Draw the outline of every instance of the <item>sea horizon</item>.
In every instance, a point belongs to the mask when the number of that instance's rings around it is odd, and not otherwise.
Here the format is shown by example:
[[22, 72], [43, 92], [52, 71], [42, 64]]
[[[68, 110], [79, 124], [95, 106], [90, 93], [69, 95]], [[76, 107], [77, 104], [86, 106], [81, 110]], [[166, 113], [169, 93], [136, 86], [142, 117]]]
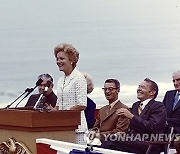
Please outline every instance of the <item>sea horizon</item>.
[[[100, 1], [92, 0], [57, 0], [35, 1], [13, 0], [0, 1], [0, 50], [1, 54], [0, 59], [0, 108], [6, 106], [18, 97], [27, 88], [34, 87], [37, 80], [37, 76], [43, 73], [49, 73], [54, 79], [54, 91], [56, 92], [58, 78], [64, 74], [58, 70], [54, 54], [54, 47], [61, 43], [70, 43], [80, 52], [80, 58], [77, 65], [78, 70], [82, 72], [86, 72], [92, 76], [95, 88], [90, 96], [96, 103], [98, 107], [107, 104], [102, 89], [104, 82], [107, 78], [115, 78], [119, 80], [121, 84], [121, 91], [118, 98], [127, 105], [130, 105], [137, 100], [135, 91], [144, 78], [150, 78], [159, 84], [159, 94], [157, 100], [161, 101], [166, 91], [174, 89], [172, 81], [172, 73], [180, 69], [180, 20], [179, 16], [180, 12], [180, 1], [176, 0], [159, 0], [147, 1], [141, 0], [137, 1], [127, 0], [104, 0]], [[24, 105], [28, 98], [20, 103], [20, 107]]]
[[[136, 93], [138, 85], [130, 85], [132, 86], [126, 85], [121, 85], [120, 90], [119, 96], [119, 100], [123, 103], [129, 107], [131, 107], [134, 102], [138, 101]], [[105, 97], [103, 92], [102, 87], [95, 87], [92, 93], [87, 95], [96, 103], [97, 108], [101, 108], [103, 106], [108, 104], [108, 102]], [[173, 83], [157, 83], [159, 88], [159, 93], [156, 99], [158, 101], [162, 102], [165, 94], [168, 90], [174, 90]], [[3, 99], [7, 100], [9, 101], [1, 101], [1, 108], [5, 108], [5, 107], [13, 102], [17, 97], [21, 95], [24, 91], [21, 92], [20, 91], [18, 96], [14, 91], [14, 93], [10, 92], [7, 94], [6, 98]], [[29, 97], [29, 96], [21, 102], [18, 106], [19, 107], [24, 107]], [[11, 106], [12, 108], [16, 106], [16, 104], [24, 97], [22, 97], [19, 99]], [[0, 96], [1, 98], [5, 97], [4, 94], [0, 93]], [[38, 93], [38, 91], [36, 89], [32, 94]], [[56, 95], [57, 91], [56, 89], [55, 89], [53, 89]], [[8, 94], [10, 96], [7, 98]]]

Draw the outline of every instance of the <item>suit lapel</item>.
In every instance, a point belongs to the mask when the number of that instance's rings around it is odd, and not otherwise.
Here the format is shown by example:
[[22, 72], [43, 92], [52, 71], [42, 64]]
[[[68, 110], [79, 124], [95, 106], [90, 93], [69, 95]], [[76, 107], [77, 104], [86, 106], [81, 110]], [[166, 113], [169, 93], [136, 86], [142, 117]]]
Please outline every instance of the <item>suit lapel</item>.
[[134, 115], [139, 116], [138, 112], [138, 108], [140, 104], [140, 101], [139, 101], [135, 103], [134, 104], [131, 110], [131, 111]]
[[149, 109], [149, 108], [154, 101], [155, 100], [150, 100], [146, 106], [144, 108], [139, 116], [142, 117]]
[[38, 100], [40, 96], [40, 94], [37, 94], [33, 95], [32, 101], [30, 106], [33, 106], [34, 108], [34, 106]]
[[167, 106], [167, 113], [170, 114], [173, 112], [173, 107], [174, 99], [176, 92], [177, 91], [172, 91], [169, 95]]
[[[71, 81], [71, 79], [72, 81], [75, 76], [76, 76], [77, 72], [77, 69], [75, 67], [74, 69], [71, 73], [70, 76], [66, 77], [65, 75], [64, 78], [64, 82], [66, 82], [62, 84], [64, 84], [64, 87], [68, 86]], [[63, 86], [62, 85], [62, 87], [63, 87]]]
[[171, 100], [169, 104], [169, 107], [170, 113], [174, 112], [176, 109], [180, 107], [180, 100], [179, 100], [174, 109], [173, 111], [173, 106], [175, 98], [175, 96], [177, 91], [175, 90], [171, 93], [169, 101], [170, 100]]
[[107, 106], [109, 105], [105, 106], [101, 112], [102, 112], [102, 115], [101, 118], [102, 116], [101, 123], [110, 115], [108, 114], [107, 116], [107, 110], [109, 106]]
[[180, 107], [180, 98], [174, 109], [172, 112], [176, 110], [176, 109]]
[[121, 104], [120, 101], [118, 101], [111, 110], [110, 110], [108, 114], [106, 114], [106, 112], [109, 106], [108, 105], [104, 108], [103, 115], [104, 119], [102, 119], [102, 122], [100, 123], [102, 123], [113, 114], [114, 114], [114, 111], [115, 113], [117, 109], [121, 108]]
[[119, 100], [109, 112], [108, 116], [111, 116], [115, 111], [116, 113], [117, 108], [121, 108], [119, 106]]
[[173, 112], [173, 108], [174, 98], [176, 94], [176, 90], [172, 91], [169, 95], [169, 100], [168, 98], [169, 103], [167, 103], [168, 109], [167, 107], [168, 111], [166, 112], [171, 113]]

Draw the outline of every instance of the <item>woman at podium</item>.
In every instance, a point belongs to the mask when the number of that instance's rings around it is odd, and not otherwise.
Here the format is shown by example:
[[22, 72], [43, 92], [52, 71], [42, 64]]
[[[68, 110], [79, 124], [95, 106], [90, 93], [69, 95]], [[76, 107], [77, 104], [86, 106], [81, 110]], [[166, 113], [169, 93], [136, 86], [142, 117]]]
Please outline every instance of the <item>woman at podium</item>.
[[60, 72], [61, 70], [64, 74], [64, 75], [60, 77], [58, 82], [57, 89], [57, 94], [58, 100], [56, 105], [56, 109], [63, 110], [76, 110], [81, 111], [81, 125], [78, 126], [78, 129], [76, 129], [76, 143], [81, 144], [85, 144], [84, 139], [84, 134], [86, 130], [87, 132], [87, 125], [85, 117], [84, 111], [87, 105], [87, 84], [85, 78], [82, 73], [77, 70], [76, 66], [79, 59], [79, 53], [71, 44], [63, 43], [54, 48], [54, 54], [56, 58], [56, 62]]

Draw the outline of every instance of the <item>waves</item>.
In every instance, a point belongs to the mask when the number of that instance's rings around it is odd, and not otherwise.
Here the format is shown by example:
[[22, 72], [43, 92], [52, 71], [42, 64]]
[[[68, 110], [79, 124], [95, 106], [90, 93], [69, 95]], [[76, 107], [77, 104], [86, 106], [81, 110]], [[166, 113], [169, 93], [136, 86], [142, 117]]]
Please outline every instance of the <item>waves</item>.
[[[137, 85], [122, 85], [120, 89], [119, 98], [123, 103], [129, 106], [130, 106], [137, 100], [136, 95]], [[23, 91], [12, 91], [8, 90], [10, 91], [0, 91], [0, 97], [1, 103], [0, 107], [3, 107], [10, 103], [7, 102], [11, 102], [16, 99], [19, 95], [23, 93]], [[104, 93], [102, 89], [102, 87], [95, 87], [93, 91], [89, 96], [90, 98], [94, 100], [94, 101], [97, 105], [98, 108], [102, 106], [107, 104], [108, 103], [106, 99], [105, 98]], [[159, 94], [157, 98], [157, 100], [162, 101], [162, 100], [164, 96], [166, 91], [169, 90], [173, 89], [173, 83], [169, 82], [171, 83], [158, 83], [159, 89]], [[23, 106], [27, 100], [26, 98], [20, 105]], [[54, 89], [55, 94], [56, 93], [56, 89]]]
[[[13, 91], [10, 90], [6, 91], [0, 91], [0, 102], [1, 100], [0, 104], [0, 108], [4, 108], [5, 107], [12, 102], [24, 92], [22, 91], [23, 92], [17, 91]], [[27, 99], [25, 99], [21, 102], [20, 106], [24, 106], [27, 101]], [[15, 107], [15, 105], [24, 97], [20, 97], [22, 98], [18, 99], [16, 103], [13, 103], [15, 104], [10, 107]]]
[[0, 97], [15, 97], [16, 96], [16, 92], [12, 92], [14, 91], [10, 92], [11, 91], [8, 92], [1, 91], [0, 93]]

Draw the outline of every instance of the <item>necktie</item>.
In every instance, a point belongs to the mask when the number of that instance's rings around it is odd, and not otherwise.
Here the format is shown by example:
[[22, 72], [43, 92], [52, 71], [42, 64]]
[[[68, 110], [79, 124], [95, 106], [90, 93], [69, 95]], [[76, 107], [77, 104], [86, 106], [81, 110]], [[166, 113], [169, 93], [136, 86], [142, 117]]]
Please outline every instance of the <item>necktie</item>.
[[138, 110], [138, 114], [140, 115], [143, 109], [143, 104], [142, 101], [139, 105]]
[[176, 93], [174, 100], [173, 107], [173, 111], [175, 108], [175, 107], [177, 104], [179, 100], [179, 97], [180, 93]]
[[109, 105], [106, 111], [107, 115], [108, 115], [111, 109], [111, 105]]

